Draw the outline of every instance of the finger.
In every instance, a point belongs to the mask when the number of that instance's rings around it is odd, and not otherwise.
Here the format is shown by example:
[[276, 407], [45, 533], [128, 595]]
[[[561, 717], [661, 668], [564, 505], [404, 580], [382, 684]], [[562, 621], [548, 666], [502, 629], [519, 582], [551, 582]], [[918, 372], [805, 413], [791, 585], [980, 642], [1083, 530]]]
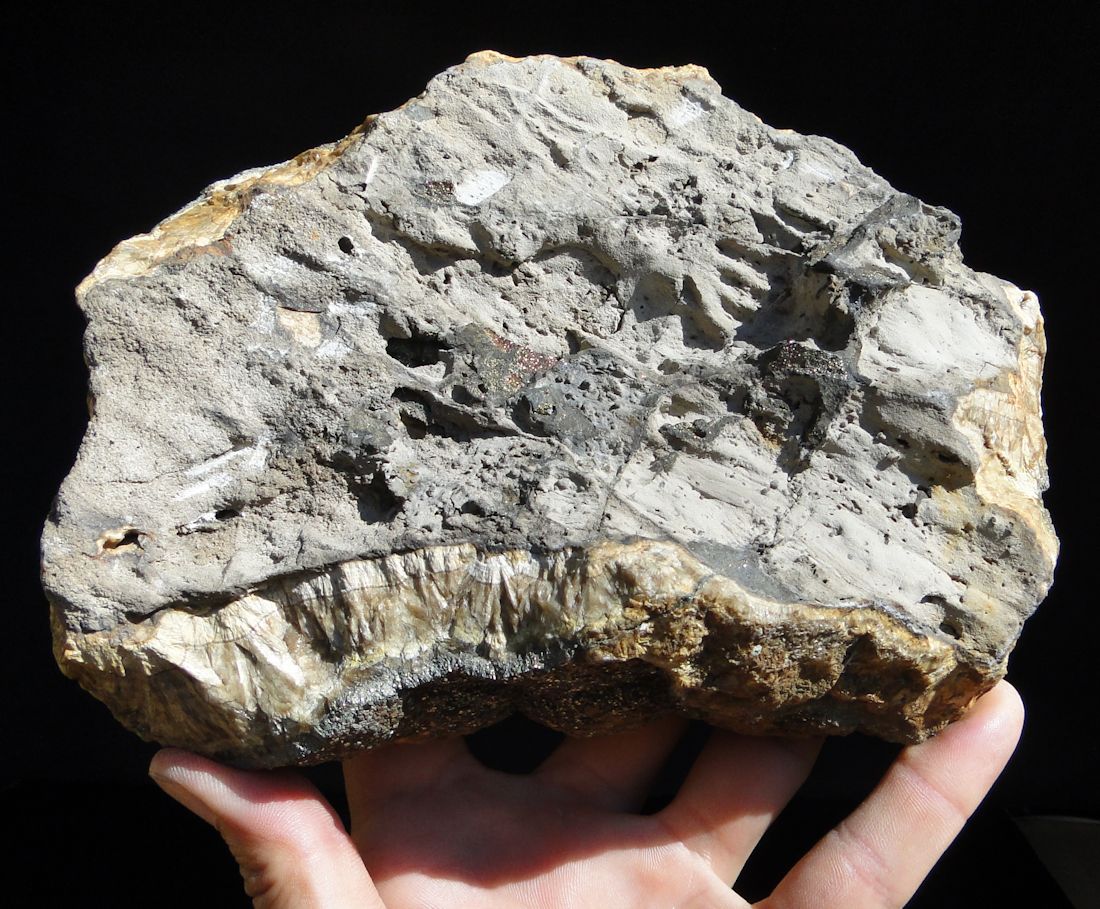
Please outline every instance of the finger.
[[805, 780], [821, 747], [822, 738], [775, 738], [738, 735], [727, 731], [714, 730], [712, 737], [703, 750], [674, 800], [655, 817], [676, 838], [705, 859], [720, 878], [732, 884], [736, 879], [747, 858], [775, 818]]
[[344, 760], [343, 765], [346, 793], [353, 817], [365, 815], [368, 808], [375, 802], [392, 799], [406, 793], [419, 792], [439, 786], [445, 786], [465, 775], [476, 773], [484, 769], [472, 755], [461, 737], [419, 743], [400, 743], [358, 753]]
[[567, 739], [539, 767], [533, 774], [540, 782], [564, 788], [576, 794], [587, 803], [615, 810], [635, 809], [643, 803], [654, 777], [687, 727], [687, 721], [679, 717], [667, 717], [641, 728], [629, 732], [586, 739], [578, 738]]
[[975, 809], [1006, 764], [1020, 737], [1024, 710], [1015, 688], [1003, 681], [976, 703], [970, 713], [929, 741], [904, 749], [867, 800], [823, 839], [792, 869], [764, 904], [770, 909], [801, 907], [859, 909], [866, 907], [903, 907]]
[[296, 773], [236, 770], [179, 749], [163, 749], [154, 756], [149, 773], [164, 791], [218, 829], [239, 864], [247, 893], [262, 909], [329, 909], [352, 906], [382, 909], [381, 899], [335, 812], [311, 783]]

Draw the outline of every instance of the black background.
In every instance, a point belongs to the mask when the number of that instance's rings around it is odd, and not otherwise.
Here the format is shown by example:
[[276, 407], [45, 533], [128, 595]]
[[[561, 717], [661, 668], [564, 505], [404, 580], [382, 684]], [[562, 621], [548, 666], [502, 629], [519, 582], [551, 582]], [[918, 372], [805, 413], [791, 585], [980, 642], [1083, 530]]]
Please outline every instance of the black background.
[[[476, 50], [608, 57], [639, 67], [695, 62], [706, 66], [728, 95], [771, 125], [835, 138], [898, 188], [961, 215], [966, 262], [1039, 293], [1050, 343], [1043, 397], [1052, 484], [1046, 500], [1064, 545], [1053, 590], [1023, 634], [1008, 671], [1029, 709], [1022, 745], [993, 793], [918, 896], [918, 906], [1061, 904], [1062, 896], [1011, 819], [1047, 814], [1100, 818], [1095, 641], [1099, 624], [1092, 584], [1094, 491], [1091, 435], [1095, 430], [1097, 155], [1090, 131], [1097, 114], [1096, 24], [1087, 4], [879, 4], [823, 3], [726, 4], [711, 17], [691, 3], [664, 4], [651, 13], [631, 4], [450, 6], [403, 11], [398, 4], [319, 4], [251, 11], [188, 3], [153, 17], [149, 6], [101, 6], [75, 12], [24, 9], [1, 33], [9, 99], [5, 126], [4, 451], [9, 459], [3, 565], [9, 582], [4, 639], [3, 814], [8, 872], [32, 887], [26, 905], [245, 905], [233, 865], [215, 834], [151, 787], [144, 772], [154, 749], [118, 727], [104, 708], [61, 675], [51, 659], [46, 605], [37, 580], [37, 537], [57, 485], [71, 465], [86, 422], [80, 317], [71, 291], [117, 241], [152, 227], [212, 182], [249, 167], [270, 164], [345, 134], [369, 113], [392, 109], [421, 91], [430, 77]], [[830, 742], [820, 765], [745, 874], [745, 894], [761, 896], [797, 854], [858, 802], [895, 752], [893, 748], [855, 736]], [[555, 737], [521, 720], [476, 737], [477, 752], [512, 770], [528, 766]], [[332, 766], [315, 771], [320, 784], [338, 800], [338, 771]]]

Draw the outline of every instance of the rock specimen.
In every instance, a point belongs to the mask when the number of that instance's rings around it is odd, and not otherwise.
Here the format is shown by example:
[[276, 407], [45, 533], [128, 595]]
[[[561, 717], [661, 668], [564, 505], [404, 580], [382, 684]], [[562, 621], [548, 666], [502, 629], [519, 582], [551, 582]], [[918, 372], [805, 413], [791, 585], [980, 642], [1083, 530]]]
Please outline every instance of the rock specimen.
[[1035, 295], [962, 265], [956, 216], [897, 191], [831, 140], [770, 128], [727, 98], [701, 67], [638, 70], [592, 58], [510, 58], [486, 51], [434, 78], [422, 96], [368, 121], [343, 141], [210, 187], [196, 203], [114, 250], [79, 287], [90, 376], [90, 427], [44, 527], [43, 569], [60, 665], [140, 735], [254, 767], [315, 762], [395, 739], [469, 732], [517, 710], [569, 733], [616, 731], [670, 709], [751, 733], [868, 732], [895, 741], [918, 741], [950, 722], [1001, 676], [1022, 624], [1048, 590], [1058, 546], [1040, 497], [1047, 484], [1039, 396], [1045, 337]]

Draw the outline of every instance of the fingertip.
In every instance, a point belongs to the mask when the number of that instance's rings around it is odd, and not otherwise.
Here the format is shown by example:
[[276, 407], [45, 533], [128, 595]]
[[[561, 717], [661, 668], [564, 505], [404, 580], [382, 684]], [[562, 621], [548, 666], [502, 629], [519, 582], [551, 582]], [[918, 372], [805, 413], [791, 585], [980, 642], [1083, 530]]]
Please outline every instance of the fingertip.
[[1026, 711], [1021, 695], [1014, 685], [1006, 679], [1001, 679], [981, 700], [989, 705], [987, 709], [995, 710], [1004, 722], [1010, 725], [1022, 726]]
[[1001, 679], [996, 685], [977, 700], [968, 713], [955, 724], [948, 727], [944, 734], [951, 733], [952, 737], [979, 740], [996, 752], [1010, 755], [1021, 737], [1025, 716], [1025, 708], [1018, 690], [1007, 680]]
[[312, 823], [315, 830], [332, 825], [344, 831], [335, 813], [310, 781], [298, 773], [290, 771], [262, 771], [238, 769], [181, 749], [165, 748], [155, 755], [149, 766], [149, 775], [165, 792], [205, 820], [221, 829], [228, 827], [276, 838], [293, 837], [293, 828], [305, 822]]
[[1002, 679], [989, 693], [992, 697], [992, 712], [989, 720], [990, 734], [999, 738], [1007, 754], [1011, 755], [1020, 741], [1026, 717], [1026, 709], [1019, 691], [1008, 681]]
[[178, 783], [184, 783], [190, 775], [205, 768], [208, 772], [216, 766], [213, 762], [197, 754], [183, 749], [171, 747], [161, 748], [153, 757], [148, 768], [149, 775], [157, 782], [170, 781]]
[[1010, 683], [1001, 680], [975, 702], [961, 718], [924, 742], [904, 748], [883, 779], [863, 804], [808, 852], [774, 891], [767, 905], [848, 905], [904, 905], [988, 792], [1013, 753], [1022, 729], [1024, 709], [1020, 695]]
[[149, 775], [168, 794], [218, 830], [240, 866], [247, 893], [267, 906], [361, 905], [381, 908], [380, 898], [336, 812], [309, 780], [294, 771], [250, 771], [231, 767], [182, 749], [164, 748], [150, 760]]
[[151, 760], [148, 770], [150, 776], [155, 778], [165, 776], [179, 761], [181, 756], [188, 753], [181, 749], [165, 747], [157, 751]]
[[217, 827], [217, 812], [197, 789], [194, 784], [193, 774], [189, 773], [189, 766], [198, 756], [180, 749], [164, 748], [155, 754], [148, 769], [149, 776], [165, 793], [208, 823]]
[[172, 796], [180, 800], [181, 791], [191, 797], [186, 806], [196, 811], [194, 801], [207, 807], [208, 812], [213, 813], [213, 807], [220, 807], [229, 793], [236, 793], [242, 781], [233, 777], [242, 772], [182, 749], [164, 748], [155, 755], [150, 764], [149, 773], [153, 780]]
[[1020, 739], [1024, 716], [1024, 707], [1020, 695], [1010, 683], [1002, 680], [977, 699], [962, 717], [925, 742], [904, 748], [895, 764], [902, 770], [915, 770], [925, 783], [956, 807], [960, 816], [965, 819], [978, 805], [1010, 760]]
[[1002, 709], [1011, 711], [1012, 715], [1022, 721], [1026, 710], [1021, 694], [1015, 686], [1006, 679], [1002, 678], [988, 694], [1000, 699]]

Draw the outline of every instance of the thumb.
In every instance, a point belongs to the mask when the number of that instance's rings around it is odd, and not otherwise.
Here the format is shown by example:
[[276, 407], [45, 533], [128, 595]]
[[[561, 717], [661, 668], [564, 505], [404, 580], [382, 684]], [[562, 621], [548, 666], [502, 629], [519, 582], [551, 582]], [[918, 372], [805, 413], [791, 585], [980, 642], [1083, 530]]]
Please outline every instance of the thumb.
[[149, 774], [165, 792], [218, 829], [239, 864], [246, 891], [258, 909], [383, 909], [383, 903], [337, 814], [308, 780], [293, 772], [245, 771], [231, 768], [183, 750], [166, 748], [154, 755]]

